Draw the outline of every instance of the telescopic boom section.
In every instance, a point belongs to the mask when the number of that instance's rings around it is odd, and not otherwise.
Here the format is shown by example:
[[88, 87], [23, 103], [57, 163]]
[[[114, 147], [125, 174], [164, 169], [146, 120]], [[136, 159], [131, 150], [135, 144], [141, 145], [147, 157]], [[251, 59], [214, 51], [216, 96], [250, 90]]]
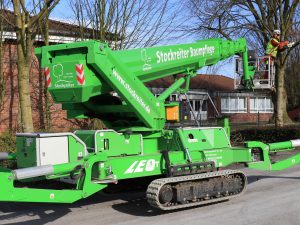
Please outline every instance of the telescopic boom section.
[[[63, 109], [67, 110], [69, 118], [101, 118], [108, 127], [118, 130], [127, 129], [143, 131], [158, 131], [163, 129], [165, 124], [165, 106], [164, 102], [169, 93], [179, 90], [184, 83], [189, 83], [189, 79], [196, 74], [197, 70], [205, 66], [213, 65], [236, 54], [243, 54], [245, 77], [246, 82], [251, 80], [248, 69], [247, 47], [245, 39], [239, 39], [235, 41], [227, 41], [220, 39], [208, 39], [188, 44], [146, 48], [127, 50], [113, 51], [104, 43], [93, 41], [47, 46], [37, 49], [36, 53], [44, 70], [49, 91], [56, 102], [62, 103]], [[177, 74], [185, 75], [175, 80], [173, 85], [163, 93], [161, 98], [155, 97], [144, 84], [145, 82]], [[121, 98], [113, 96], [111, 92], [116, 92]]]

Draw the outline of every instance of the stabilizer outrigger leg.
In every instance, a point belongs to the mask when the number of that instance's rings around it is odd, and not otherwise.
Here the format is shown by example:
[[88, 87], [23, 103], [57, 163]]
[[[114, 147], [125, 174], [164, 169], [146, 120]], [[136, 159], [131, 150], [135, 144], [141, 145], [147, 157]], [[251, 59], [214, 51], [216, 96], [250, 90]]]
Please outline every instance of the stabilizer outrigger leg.
[[[92, 166], [95, 162], [99, 161], [99, 157], [95, 155], [85, 160], [77, 161], [79, 162], [61, 164], [32, 167], [11, 170], [4, 168], [0, 168], [0, 201], [27, 202], [37, 202], [60, 203], [71, 203], [94, 194], [107, 186], [107, 184], [98, 184], [93, 182], [92, 177]], [[29, 188], [25, 186], [28, 181], [34, 183], [34, 179], [38, 178], [41, 180], [57, 179], [63, 177], [69, 177], [77, 166], [81, 166], [83, 174], [76, 182], [76, 188], [72, 189], [51, 189]], [[6, 155], [7, 157], [2, 157], [2, 159], [16, 159], [9, 154], [2, 154], [2, 156]], [[24, 182], [24, 187], [16, 187], [15, 182]], [[45, 187], [47, 187], [47, 181], [45, 181]]]
[[288, 158], [279, 161], [274, 163], [272, 163], [270, 157], [270, 153], [273, 153], [287, 151], [291, 151], [295, 149], [296, 147], [300, 147], [300, 139], [296, 139], [296, 140], [266, 144], [262, 142], [254, 141], [250, 141], [245, 143], [245, 146], [252, 149], [253, 152], [256, 151], [256, 153], [260, 158], [260, 160], [255, 162], [248, 163], [248, 167], [251, 168], [259, 170], [281, 170], [289, 168], [295, 165], [300, 163], [300, 154], [297, 154]]

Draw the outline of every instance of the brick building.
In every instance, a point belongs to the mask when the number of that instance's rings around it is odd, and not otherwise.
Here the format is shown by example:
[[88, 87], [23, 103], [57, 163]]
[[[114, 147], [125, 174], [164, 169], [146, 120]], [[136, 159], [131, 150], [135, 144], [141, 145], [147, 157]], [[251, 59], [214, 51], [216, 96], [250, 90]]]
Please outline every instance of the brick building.
[[[7, 21], [14, 21], [14, 16], [12, 12], [8, 10], [1, 10], [1, 14], [5, 16], [6, 20], [4, 20], [4, 30], [2, 34], [3, 51], [4, 53], [1, 58], [4, 80], [4, 95], [2, 104], [0, 104], [0, 133], [7, 132], [15, 132], [19, 131], [20, 125], [19, 102], [18, 94], [17, 69], [16, 37], [12, 23], [7, 23]], [[45, 107], [44, 88], [45, 81], [44, 80], [43, 75], [39, 69], [39, 64], [37, 58], [33, 56], [33, 60], [31, 66], [31, 78], [30, 76], [31, 92], [32, 108], [35, 130], [41, 130], [45, 129]], [[76, 41], [82, 38], [85, 39], [97, 38], [100, 33], [97, 31], [87, 28], [82, 28], [78, 26], [54, 20], [49, 20], [49, 38], [50, 44], [65, 43]], [[66, 118], [66, 112], [62, 110], [60, 104], [54, 104], [50, 96], [51, 131], [65, 131], [85, 125], [88, 121], [68, 120]], [[35, 40], [34, 47], [39, 47], [43, 45], [43, 40], [41, 35], [37, 35]], [[105, 37], [109, 40], [115, 38], [113, 34], [107, 33]]]

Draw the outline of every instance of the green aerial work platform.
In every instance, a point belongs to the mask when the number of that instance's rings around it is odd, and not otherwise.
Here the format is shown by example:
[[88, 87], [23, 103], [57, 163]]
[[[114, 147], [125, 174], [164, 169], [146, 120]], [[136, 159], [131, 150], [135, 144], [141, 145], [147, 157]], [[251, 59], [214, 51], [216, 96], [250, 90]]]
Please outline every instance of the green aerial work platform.
[[[230, 199], [244, 193], [247, 181], [243, 172], [234, 170], [218, 170], [233, 163], [244, 163], [251, 168], [266, 170], [281, 170], [299, 163], [299, 154], [279, 162], [272, 164], [269, 157], [270, 152], [290, 150], [300, 145], [300, 140], [269, 144], [254, 141], [245, 143], [243, 147], [232, 147], [229, 140], [230, 132], [228, 121], [224, 119], [224, 127], [202, 127], [165, 129], [166, 121], [179, 121], [178, 102], [165, 102], [173, 92], [186, 93], [189, 88], [190, 80], [199, 68], [212, 65], [237, 54], [241, 55], [243, 60], [243, 75], [241, 84], [245, 90], [252, 90], [255, 68], [248, 65], [247, 45], [245, 39], [239, 39], [235, 41], [227, 41], [220, 39], [209, 39], [187, 44], [116, 51], [111, 50], [107, 44], [95, 41], [90, 41], [41, 47], [35, 51], [45, 72], [48, 88], [55, 102], [61, 103], [69, 118], [100, 118], [109, 129], [101, 130], [79, 130], [73, 133], [27, 133], [17, 134], [17, 153], [0, 153], [0, 160], [17, 160], [17, 169], [12, 170], [5, 168], [0, 168], [0, 201], [31, 202], [70, 203], [89, 196], [122, 180], [147, 177], [153, 179], [146, 192], [148, 202], [154, 207], [166, 210], [182, 208]], [[154, 96], [145, 85], [145, 82], [161, 78], [172, 75], [175, 82], [158, 97]], [[70, 184], [71, 188], [67, 189], [58, 188], [50, 189], [46, 184], [52, 180]], [[47, 188], [41, 189], [34, 185], [42, 180]]]

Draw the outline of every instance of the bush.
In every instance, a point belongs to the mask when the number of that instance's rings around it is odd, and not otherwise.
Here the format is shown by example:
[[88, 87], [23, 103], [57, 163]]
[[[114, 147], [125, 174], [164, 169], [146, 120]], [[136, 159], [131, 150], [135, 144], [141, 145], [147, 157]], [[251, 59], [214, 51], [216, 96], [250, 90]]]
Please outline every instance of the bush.
[[270, 128], [268, 129], [258, 129], [244, 130], [232, 132], [231, 136], [231, 140], [233, 145], [240, 145], [244, 143], [242, 142], [249, 141], [260, 141], [266, 143], [268, 143], [281, 142], [300, 138], [300, 131], [299, 129], [291, 128], [284, 128], [278, 129]]
[[14, 134], [8, 133], [4, 133], [0, 135], [0, 152], [15, 152], [16, 150], [16, 138]]
[[[8, 133], [4, 133], [0, 135], [0, 152], [16, 152], [16, 138], [14, 134]], [[5, 161], [0, 161], [0, 165], [1, 167], [14, 168], [16, 167], [16, 161], [14, 160], [3, 160]]]

